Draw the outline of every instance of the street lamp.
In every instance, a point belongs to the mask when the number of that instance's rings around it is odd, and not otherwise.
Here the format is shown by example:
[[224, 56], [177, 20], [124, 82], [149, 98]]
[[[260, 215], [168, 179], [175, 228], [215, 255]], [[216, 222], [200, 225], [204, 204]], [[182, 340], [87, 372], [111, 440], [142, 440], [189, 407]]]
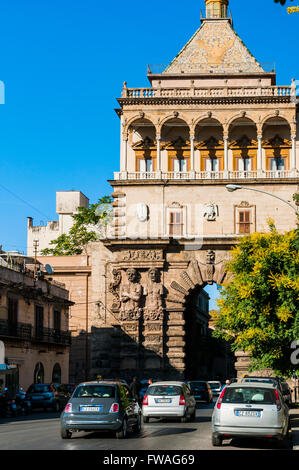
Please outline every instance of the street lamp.
[[254, 191], [262, 193], [273, 197], [278, 199], [283, 202], [287, 204], [294, 210], [297, 215], [299, 214], [299, 209], [291, 204], [290, 202], [276, 195], [259, 189], [246, 187], [240, 185], [230, 184], [228, 185], [226, 185], [226, 187], [229, 192], [233, 192], [241, 189]]

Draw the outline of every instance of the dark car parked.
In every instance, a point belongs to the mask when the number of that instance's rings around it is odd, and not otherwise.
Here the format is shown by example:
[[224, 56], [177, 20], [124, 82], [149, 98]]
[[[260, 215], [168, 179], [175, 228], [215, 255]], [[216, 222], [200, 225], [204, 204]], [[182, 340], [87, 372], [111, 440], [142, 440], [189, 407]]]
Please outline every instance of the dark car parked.
[[30, 400], [32, 409], [37, 408], [42, 408], [45, 410], [50, 408], [54, 411], [59, 412], [64, 408], [68, 401], [71, 395], [71, 393], [66, 386], [58, 384], [32, 384], [29, 388], [26, 395], [26, 399]]
[[213, 400], [213, 393], [210, 386], [207, 381], [189, 381], [188, 385], [197, 403], [198, 402], [203, 401], [207, 403], [211, 403]]
[[141, 410], [138, 404], [133, 398], [129, 387], [121, 382], [101, 381], [83, 383], [77, 386], [73, 394], [61, 416], [61, 435], [62, 439], [70, 439], [73, 432], [84, 431], [89, 432], [102, 430], [115, 432], [116, 438], [126, 438], [128, 429], [132, 429], [135, 432], [140, 432], [141, 428]]

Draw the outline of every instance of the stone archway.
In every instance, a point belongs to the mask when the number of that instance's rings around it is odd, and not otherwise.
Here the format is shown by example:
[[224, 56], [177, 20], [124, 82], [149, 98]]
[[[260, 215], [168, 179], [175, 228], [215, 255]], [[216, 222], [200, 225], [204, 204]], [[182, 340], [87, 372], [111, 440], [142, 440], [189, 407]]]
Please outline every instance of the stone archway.
[[[172, 240], [158, 244], [133, 243], [126, 250], [122, 247], [113, 250], [113, 261], [107, 265], [108, 280], [107, 299], [109, 310], [113, 316], [112, 323], [117, 326], [117, 339], [111, 349], [111, 365], [110, 374], [127, 377], [137, 375], [141, 377], [150, 376], [157, 378], [184, 378], [186, 371], [186, 320], [185, 315], [189, 299], [193, 292], [213, 283], [222, 284], [226, 275], [224, 266], [229, 256], [229, 251], [234, 243], [233, 240], [214, 244], [203, 245], [201, 249], [186, 251], [184, 244]], [[133, 370], [129, 364], [134, 364]]]

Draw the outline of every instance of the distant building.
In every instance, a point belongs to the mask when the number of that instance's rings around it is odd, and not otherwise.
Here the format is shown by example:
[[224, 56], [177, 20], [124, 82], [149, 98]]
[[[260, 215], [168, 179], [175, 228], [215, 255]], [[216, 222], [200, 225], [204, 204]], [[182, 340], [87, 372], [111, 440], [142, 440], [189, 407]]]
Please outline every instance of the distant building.
[[69, 331], [69, 307], [73, 304], [69, 300], [69, 294], [62, 284], [44, 279], [42, 272], [38, 270], [38, 278], [34, 278], [33, 270], [31, 270], [32, 260], [19, 254], [14, 256], [1, 252], [0, 257], [0, 340], [4, 345], [6, 370], [0, 370], [0, 385], [6, 385], [11, 393], [20, 385], [26, 390], [32, 383], [69, 382], [69, 351], [71, 339]]
[[56, 191], [56, 211], [59, 217], [59, 221], [50, 221], [44, 226], [34, 226], [32, 217], [28, 217], [27, 232], [27, 256], [33, 256], [34, 252], [34, 241], [38, 241], [38, 247], [37, 254], [40, 254], [43, 249], [51, 247], [50, 242], [63, 234], [67, 234], [73, 225], [73, 215], [76, 213], [79, 206], [85, 207], [89, 207], [89, 199], [84, 194], [79, 191]]

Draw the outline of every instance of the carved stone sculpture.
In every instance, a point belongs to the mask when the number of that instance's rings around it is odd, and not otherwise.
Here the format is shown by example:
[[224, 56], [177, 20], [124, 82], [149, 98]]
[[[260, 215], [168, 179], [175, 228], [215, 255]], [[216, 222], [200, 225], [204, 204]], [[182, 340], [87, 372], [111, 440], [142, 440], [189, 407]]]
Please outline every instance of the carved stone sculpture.
[[148, 271], [149, 280], [144, 292], [146, 296], [146, 302], [144, 314], [144, 319], [147, 321], [155, 321], [163, 319], [163, 306], [162, 302], [163, 294], [163, 286], [160, 282], [159, 275], [159, 269], [153, 268]]
[[215, 271], [215, 252], [211, 250], [210, 249], [207, 253], [206, 258], [206, 281], [208, 284], [212, 284]]
[[133, 268], [129, 268], [126, 273], [128, 282], [122, 285], [120, 289], [120, 300], [121, 304], [120, 313], [120, 320], [123, 321], [138, 320], [142, 313], [141, 303], [142, 293], [142, 287], [138, 281], [138, 275], [137, 270]]
[[109, 287], [109, 291], [113, 294], [114, 298], [114, 300], [112, 306], [112, 311], [119, 311], [121, 305], [119, 293], [119, 288], [121, 281], [122, 278], [121, 271], [117, 269], [113, 269], [112, 273], [113, 277], [113, 282], [110, 283]]
[[205, 205], [203, 213], [204, 218], [208, 221], [215, 221], [217, 216], [219, 216], [219, 212], [218, 207], [216, 204], [210, 203]]

